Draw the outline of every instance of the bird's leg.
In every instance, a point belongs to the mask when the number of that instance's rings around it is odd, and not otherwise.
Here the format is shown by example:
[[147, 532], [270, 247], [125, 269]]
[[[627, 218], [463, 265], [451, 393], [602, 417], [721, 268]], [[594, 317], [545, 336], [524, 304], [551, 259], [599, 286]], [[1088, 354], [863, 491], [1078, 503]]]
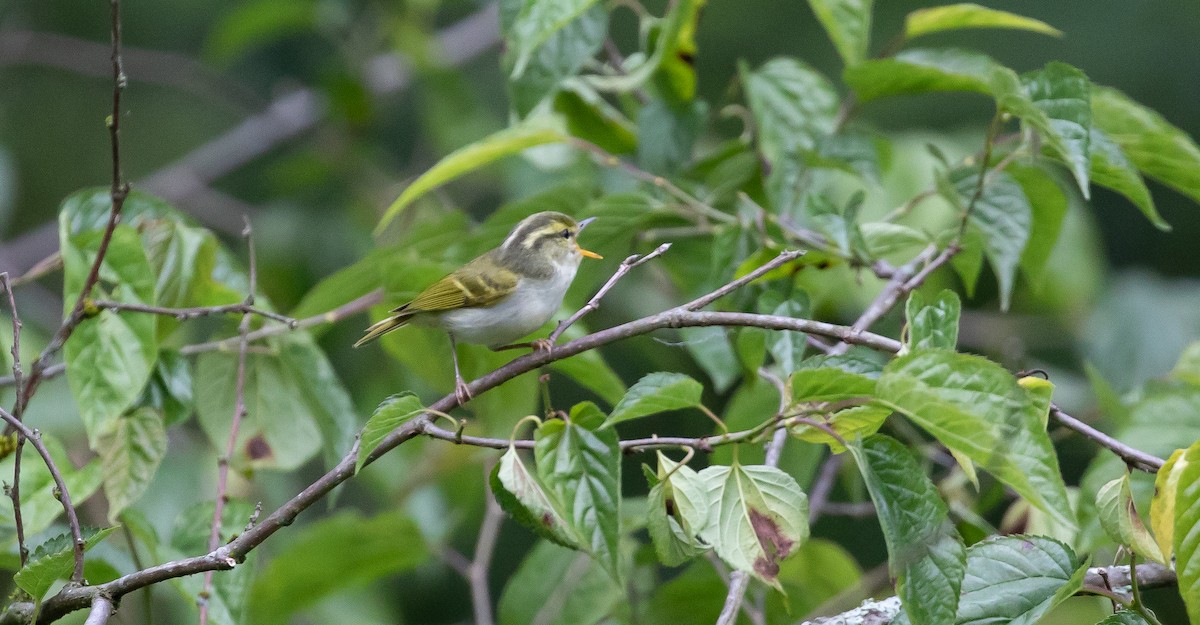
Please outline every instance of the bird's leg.
[[449, 334], [451, 345], [451, 350], [455, 376], [455, 395], [457, 400], [460, 405], [467, 403], [472, 397], [468, 388], [461, 374], [458, 361], [456, 340], [453, 334]]
[[554, 344], [549, 338], [541, 338], [528, 342], [511, 344], [490, 348], [494, 351], [500, 351], [504, 350], [528, 348], [538, 351], [549, 351], [553, 348]]

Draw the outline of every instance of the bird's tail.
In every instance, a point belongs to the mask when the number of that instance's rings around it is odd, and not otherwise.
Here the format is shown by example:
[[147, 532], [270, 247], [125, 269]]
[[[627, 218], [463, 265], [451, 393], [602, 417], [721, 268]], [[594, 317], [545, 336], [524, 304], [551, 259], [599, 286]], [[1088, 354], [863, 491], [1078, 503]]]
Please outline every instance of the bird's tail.
[[359, 347], [376, 339], [382, 335], [407, 324], [411, 318], [411, 314], [402, 313], [394, 314], [370, 326], [362, 338], [355, 343], [353, 347]]

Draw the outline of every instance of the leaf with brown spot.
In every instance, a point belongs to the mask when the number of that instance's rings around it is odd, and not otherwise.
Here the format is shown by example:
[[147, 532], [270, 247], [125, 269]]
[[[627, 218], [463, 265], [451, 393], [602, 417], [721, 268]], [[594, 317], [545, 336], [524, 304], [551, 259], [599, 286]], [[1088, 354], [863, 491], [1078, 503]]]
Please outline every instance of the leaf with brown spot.
[[734, 569], [752, 573], [766, 583], [779, 588], [777, 577], [780, 563], [789, 556], [807, 539], [809, 534], [807, 498], [793, 477], [774, 467], [762, 465], [744, 466], [736, 463], [731, 466], [710, 466], [699, 473], [708, 487], [709, 498], [713, 503], [707, 525], [701, 532], [701, 538], [713, 545], [718, 555]]

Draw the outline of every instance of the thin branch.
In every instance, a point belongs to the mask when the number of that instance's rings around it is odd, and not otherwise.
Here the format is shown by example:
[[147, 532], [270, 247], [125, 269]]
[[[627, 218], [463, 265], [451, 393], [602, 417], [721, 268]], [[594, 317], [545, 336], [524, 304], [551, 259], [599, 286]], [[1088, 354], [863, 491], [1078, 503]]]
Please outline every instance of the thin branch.
[[[17, 433], [14, 454], [13, 483], [7, 490], [13, 506], [13, 515], [20, 563], [23, 567], [28, 559], [29, 552], [26, 544], [20, 500], [20, 487], [22, 454], [25, 438]], [[11, 346], [13, 383], [15, 387], [15, 395], [19, 398], [23, 391], [23, 375], [20, 357], [20, 340], [22, 325], [9, 278], [8, 273], [0, 273], [0, 285], [6, 293], [12, 317], [12, 341]], [[16, 419], [21, 420], [20, 404], [18, 400], [13, 412]]]
[[680, 307], [683, 311], [696, 311], [745, 285], [794, 260], [805, 254], [803, 250], [786, 250], [778, 254], [775, 258], [752, 271], [746, 275], [736, 279], [719, 288]]
[[0, 408], [0, 417], [16, 430], [19, 435], [30, 441], [44, 462], [55, 483], [55, 492], [65, 512], [73, 541], [74, 553], [74, 567], [71, 586], [77, 586], [82, 584], [83, 574], [83, 557], [85, 544], [81, 531], [78, 516], [67, 487], [60, 471], [42, 440], [39, 432], [31, 429], [7, 410]]
[[475, 625], [493, 625], [494, 621], [489, 588], [489, 572], [504, 514], [489, 490], [485, 489], [485, 510], [472, 561], [468, 568], [467, 580], [470, 586]]
[[671, 243], [664, 243], [657, 248], [644, 256], [632, 255], [626, 258], [619, 266], [616, 271], [608, 280], [586, 304], [567, 319], [559, 323], [555, 330], [549, 335], [548, 339], [551, 344], [555, 344], [562, 334], [581, 318], [599, 308], [601, 299], [608, 293], [623, 276], [636, 267], [666, 252], [670, 247]]
[[[257, 285], [257, 263], [250, 222], [247, 218], [243, 233], [248, 249], [248, 290], [239, 327], [240, 342], [239, 346], [235, 393], [235, 406], [226, 447], [224, 454], [218, 461], [218, 478], [213, 517], [208, 543], [209, 552], [215, 551], [220, 543], [220, 537], [224, 508], [228, 498], [227, 493], [229, 466], [236, 448], [241, 421], [246, 414], [245, 387], [247, 356], [249, 342], [247, 337], [253, 315], [252, 309]], [[199, 625], [206, 625], [208, 618], [208, 598], [212, 591], [213, 570], [206, 572], [202, 589], [199, 598]], [[294, 320], [290, 325], [294, 326]]]
[[1064, 412], [1057, 405], [1051, 404], [1050, 415], [1063, 425], [1090, 439], [1105, 448], [1110, 450], [1123, 460], [1131, 468], [1153, 473], [1158, 471], [1165, 464], [1165, 460], [1153, 455], [1131, 447]]
[[[937, 252], [936, 246], [930, 245], [910, 261], [896, 270], [887, 284], [853, 324], [852, 330], [858, 332], [866, 330], [891, 310], [899, 300], [920, 285], [919, 281], [910, 281], [921, 267], [927, 265]], [[837, 355], [843, 353], [849, 348], [849, 343], [842, 343], [833, 347], [829, 353]]]
[[705, 203], [682, 189], [664, 177], [646, 171], [610, 153], [594, 143], [575, 137], [568, 137], [568, 143], [578, 149], [592, 153], [599, 158], [599, 162], [605, 166], [620, 168], [635, 178], [664, 190], [692, 211], [701, 223], [705, 223], [709, 220], [726, 223], [736, 222], [736, 218], [732, 215], [720, 211]]
[[97, 594], [92, 603], [91, 611], [83, 625], [105, 625], [115, 610], [114, 601], [103, 594]]
[[810, 488], [809, 500], [809, 525], [814, 525], [819, 518], [827, 512], [827, 508], [830, 504], [828, 500], [839, 471], [845, 460], [844, 454], [830, 455], [823, 463], [820, 472]]
[[291, 329], [295, 329], [299, 322], [291, 317], [255, 307], [244, 302], [235, 304], [205, 307], [173, 308], [118, 302], [106, 300], [93, 300], [90, 304], [96, 308], [152, 314], [173, 317], [181, 321], [206, 316], [222, 314], [230, 314], [255, 315], [285, 324]]

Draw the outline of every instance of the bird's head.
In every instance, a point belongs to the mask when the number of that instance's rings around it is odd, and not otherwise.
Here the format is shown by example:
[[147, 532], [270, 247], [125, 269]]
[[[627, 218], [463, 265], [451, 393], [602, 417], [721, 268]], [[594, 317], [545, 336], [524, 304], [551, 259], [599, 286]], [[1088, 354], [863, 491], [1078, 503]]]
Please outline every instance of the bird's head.
[[505, 257], [522, 265], [529, 263], [559, 265], [570, 263], [577, 265], [583, 257], [602, 259], [600, 255], [580, 247], [577, 241], [578, 234], [595, 218], [588, 218], [578, 222], [569, 216], [558, 212], [546, 211], [530, 215], [517, 224], [502, 244], [501, 251]]

